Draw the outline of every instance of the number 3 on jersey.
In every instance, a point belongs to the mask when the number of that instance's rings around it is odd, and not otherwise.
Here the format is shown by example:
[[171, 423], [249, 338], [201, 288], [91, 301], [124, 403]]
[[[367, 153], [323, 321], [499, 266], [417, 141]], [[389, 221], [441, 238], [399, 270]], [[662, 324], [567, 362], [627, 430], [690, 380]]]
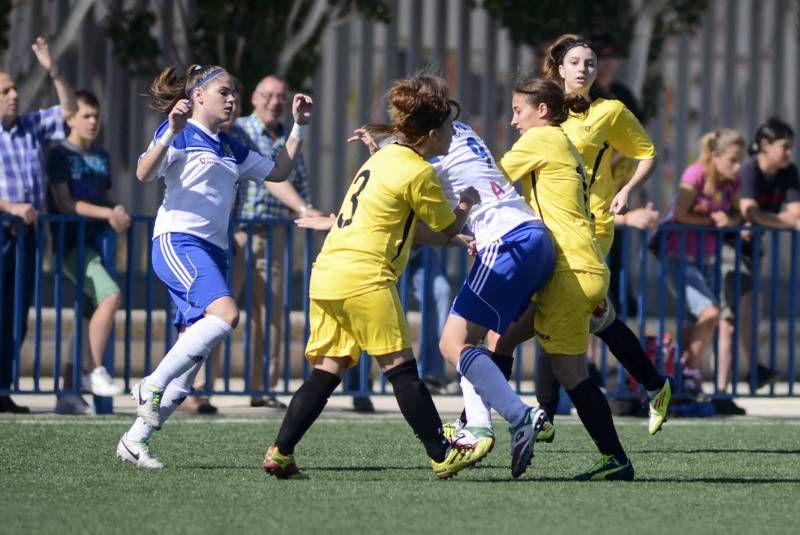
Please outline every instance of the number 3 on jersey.
[[350, 198], [352, 209], [349, 218], [344, 218], [344, 209], [339, 215], [337, 221], [337, 225], [339, 228], [343, 228], [351, 224], [358, 205], [358, 197], [364, 189], [368, 181], [370, 174], [370, 170], [364, 170], [353, 180], [353, 185], [355, 185], [361, 180], [360, 184], [357, 190], [352, 194]]

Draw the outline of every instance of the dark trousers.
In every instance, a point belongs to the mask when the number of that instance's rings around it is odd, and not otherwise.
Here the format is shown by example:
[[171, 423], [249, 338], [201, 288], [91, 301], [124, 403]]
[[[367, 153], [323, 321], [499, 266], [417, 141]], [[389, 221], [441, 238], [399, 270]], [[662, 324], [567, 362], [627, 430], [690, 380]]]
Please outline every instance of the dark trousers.
[[[9, 390], [13, 380], [13, 365], [18, 356], [26, 335], [28, 311], [32, 302], [35, 278], [36, 236], [35, 227], [25, 227], [24, 231], [19, 233], [21, 226], [15, 226], [16, 232], [8, 227], [0, 227], [2, 255], [0, 271], [0, 284], [2, 284], [2, 306], [0, 322], [0, 390]], [[14, 327], [15, 317], [20, 327], [19, 335], [15, 336]], [[19, 261], [20, 271], [17, 275], [18, 251], [21, 245], [22, 255]], [[16, 304], [21, 301], [20, 306], [16, 309]]]

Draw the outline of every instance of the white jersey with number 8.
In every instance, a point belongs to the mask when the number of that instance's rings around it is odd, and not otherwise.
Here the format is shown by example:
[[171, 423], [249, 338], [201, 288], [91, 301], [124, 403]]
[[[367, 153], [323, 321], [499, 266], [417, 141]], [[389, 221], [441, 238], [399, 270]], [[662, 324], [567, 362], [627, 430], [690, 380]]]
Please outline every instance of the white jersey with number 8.
[[469, 125], [456, 120], [453, 124], [453, 138], [447, 155], [432, 159], [431, 163], [436, 170], [441, 182], [445, 195], [455, 207], [461, 192], [471, 186], [480, 193], [481, 203], [472, 208], [467, 223], [475, 236], [479, 250], [524, 222], [540, 220], [524, 199], [496, 166], [491, 154], [483, 141]]

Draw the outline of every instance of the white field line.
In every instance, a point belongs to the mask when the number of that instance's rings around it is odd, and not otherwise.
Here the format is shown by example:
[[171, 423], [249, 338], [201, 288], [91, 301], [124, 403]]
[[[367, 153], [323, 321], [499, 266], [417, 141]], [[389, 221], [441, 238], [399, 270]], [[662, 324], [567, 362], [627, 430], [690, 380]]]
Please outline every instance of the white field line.
[[[26, 418], [6, 417], [0, 418], [0, 426], [26, 425], [35, 426], [116, 426], [133, 423], [133, 415], [129, 417], [106, 417], [96, 419], [91, 417], [82, 418], [69, 416], [62, 418], [45, 417], [41, 418]], [[665, 425], [669, 427], [676, 427], [757, 425], [762, 426], [800, 426], [800, 418], [781, 418], [737, 417], [733, 418], [688, 419], [672, 420]], [[183, 418], [179, 417], [169, 422], [169, 426], [182, 425], [262, 425], [275, 422], [280, 416], [260, 416], [251, 418], [233, 417], [193, 417]], [[376, 425], [400, 421], [401, 417], [372, 416], [356, 415], [349, 417], [320, 417], [319, 424], [343, 424]], [[646, 427], [646, 421], [638, 419], [615, 420], [615, 426], [628, 427], [632, 426]], [[582, 424], [574, 417], [563, 417], [558, 420], [557, 426], [577, 426]]]

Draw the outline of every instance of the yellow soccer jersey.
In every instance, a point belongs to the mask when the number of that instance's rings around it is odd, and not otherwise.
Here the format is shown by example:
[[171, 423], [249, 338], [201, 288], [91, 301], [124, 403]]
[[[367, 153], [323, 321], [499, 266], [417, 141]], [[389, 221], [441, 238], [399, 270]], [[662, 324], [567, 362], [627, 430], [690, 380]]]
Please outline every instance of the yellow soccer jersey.
[[612, 167], [612, 154], [615, 150], [626, 157], [638, 160], [655, 158], [656, 153], [652, 140], [636, 117], [618, 100], [601, 99], [593, 101], [587, 113], [570, 116], [561, 126], [583, 158], [590, 184], [590, 208], [595, 217], [596, 232], [599, 236], [612, 234], [614, 217], [610, 210], [611, 201], [622, 185], [615, 183]]
[[594, 227], [589, 210], [588, 187], [580, 155], [560, 127], [547, 126], [530, 128], [500, 160], [499, 167], [512, 182], [522, 181], [523, 195], [550, 231], [554, 239], [556, 251], [555, 271], [577, 270], [603, 274], [605, 266], [594, 238]]
[[313, 267], [310, 283], [310, 297], [323, 300], [342, 299], [359, 295], [374, 289], [395, 285], [407, 263], [418, 217], [433, 231], [441, 231], [455, 221], [455, 215], [443, 193], [442, 187], [432, 166], [410, 148], [399, 145], [389, 145], [376, 153], [364, 163], [350, 186], [334, 224]]

